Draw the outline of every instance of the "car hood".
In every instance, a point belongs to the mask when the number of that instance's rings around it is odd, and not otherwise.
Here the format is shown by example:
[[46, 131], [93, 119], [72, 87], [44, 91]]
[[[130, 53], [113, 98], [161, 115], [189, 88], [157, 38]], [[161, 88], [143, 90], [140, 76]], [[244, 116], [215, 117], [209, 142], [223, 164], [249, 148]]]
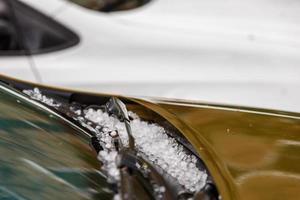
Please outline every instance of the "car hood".
[[137, 99], [136, 101], [158, 113], [179, 129], [189, 140], [194, 146], [207, 165], [215, 180], [223, 199], [288, 199], [299, 196], [300, 176], [300, 168], [298, 164], [300, 152], [300, 115], [295, 113], [290, 113], [267, 110], [246, 108], [240, 107], [215, 105], [193, 102], [176, 101], [152, 99], [143, 100]]

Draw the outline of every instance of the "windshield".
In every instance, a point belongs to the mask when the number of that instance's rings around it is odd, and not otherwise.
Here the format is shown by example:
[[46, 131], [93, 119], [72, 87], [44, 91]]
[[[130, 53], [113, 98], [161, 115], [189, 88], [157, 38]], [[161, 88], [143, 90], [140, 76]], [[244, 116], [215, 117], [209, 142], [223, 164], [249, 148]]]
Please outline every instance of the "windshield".
[[0, 84], [0, 186], [0, 199], [101, 199], [111, 199], [112, 195], [105, 178], [98, 169], [100, 168], [99, 163], [95, 158], [96, 154], [89, 145], [88, 137], [86, 137], [78, 131], [65, 124], [57, 117], [49, 112], [40, 109], [22, 98], [8, 92]]
[[126, 10], [130, 10], [144, 5], [150, 1], [151, 0], [68, 0], [82, 6], [90, 9], [104, 12], [108, 12]]

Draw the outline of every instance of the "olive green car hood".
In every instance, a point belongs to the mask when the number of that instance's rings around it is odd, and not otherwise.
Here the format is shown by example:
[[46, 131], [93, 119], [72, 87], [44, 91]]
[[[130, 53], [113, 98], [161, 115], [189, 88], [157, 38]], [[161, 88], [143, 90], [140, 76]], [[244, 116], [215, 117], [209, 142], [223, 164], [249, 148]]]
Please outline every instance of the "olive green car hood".
[[223, 199], [237, 199], [250, 200], [259, 199], [268, 200], [297, 199], [300, 195], [300, 115], [295, 113], [290, 113], [258, 109], [245, 108], [228, 106], [222, 106], [188, 102], [151, 99], [142, 100], [138, 99], [136, 101], [158, 113], [165, 118], [183, 133], [193, 145], [203, 159], [211, 173], [214, 179]]

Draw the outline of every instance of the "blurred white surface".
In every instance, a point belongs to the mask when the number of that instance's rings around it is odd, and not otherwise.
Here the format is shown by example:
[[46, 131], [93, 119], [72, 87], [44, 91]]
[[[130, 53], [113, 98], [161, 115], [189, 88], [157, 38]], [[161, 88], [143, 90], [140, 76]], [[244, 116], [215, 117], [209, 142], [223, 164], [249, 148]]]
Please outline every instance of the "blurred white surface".
[[[101, 92], [118, 93], [130, 95], [152, 96], [199, 100], [293, 111], [300, 113], [300, 2], [295, 0], [249, 0], [245, 1], [233, 0], [220, 1], [214, 0], [207, 1], [199, 0], [156, 0], [141, 8], [129, 11], [107, 14], [88, 10], [62, 0], [49, 1], [45, 0], [22, 0], [25, 2], [50, 15], [63, 24], [75, 31], [81, 38], [81, 43], [72, 48], [52, 53], [34, 56], [34, 62], [42, 77], [43, 82], [47, 84], [80, 88]], [[6, 72], [21, 78], [28, 78], [15, 71]]]

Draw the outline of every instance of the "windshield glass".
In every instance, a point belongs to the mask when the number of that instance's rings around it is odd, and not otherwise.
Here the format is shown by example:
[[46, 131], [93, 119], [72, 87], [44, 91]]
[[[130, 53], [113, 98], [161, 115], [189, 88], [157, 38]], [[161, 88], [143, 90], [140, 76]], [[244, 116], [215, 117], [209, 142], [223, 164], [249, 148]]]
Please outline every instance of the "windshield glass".
[[0, 84], [0, 190], [0, 199], [105, 199], [112, 199], [112, 193], [109, 189], [105, 178], [98, 169], [100, 168], [99, 163], [95, 158], [96, 154], [89, 145], [89, 139], [83, 135], [77, 135], [81, 133], [70, 126], [69, 126], [53, 114], [41, 109], [24, 99], [9, 92]]
[[135, 8], [142, 6], [149, 2], [151, 0], [68, 0], [70, 1], [87, 8], [94, 10], [105, 12], [117, 11], [134, 9]]

